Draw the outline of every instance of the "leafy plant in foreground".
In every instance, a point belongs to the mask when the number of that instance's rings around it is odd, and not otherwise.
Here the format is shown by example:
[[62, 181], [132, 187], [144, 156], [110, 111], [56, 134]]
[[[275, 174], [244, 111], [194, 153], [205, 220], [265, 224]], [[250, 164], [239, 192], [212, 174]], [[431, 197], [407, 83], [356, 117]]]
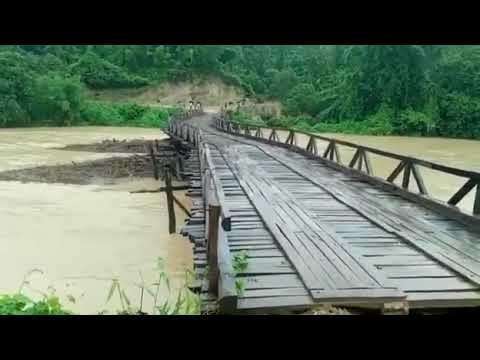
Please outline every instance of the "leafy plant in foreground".
[[33, 269], [26, 274], [17, 292], [12, 295], [0, 295], [0, 315], [71, 315], [72, 313], [63, 307], [58, 297], [52, 294], [42, 293], [42, 299], [38, 301], [33, 300], [29, 297], [23, 294], [23, 288], [28, 287], [30, 283], [28, 277], [34, 273], [43, 273], [41, 270]]

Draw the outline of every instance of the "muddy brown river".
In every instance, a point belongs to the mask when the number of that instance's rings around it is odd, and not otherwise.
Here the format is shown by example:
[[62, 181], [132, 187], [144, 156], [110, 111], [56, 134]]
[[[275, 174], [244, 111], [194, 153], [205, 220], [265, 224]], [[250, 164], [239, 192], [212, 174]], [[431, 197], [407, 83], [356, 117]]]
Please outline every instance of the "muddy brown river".
[[[184, 271], [191, 268], [192, 260], [191, 248], [187, 239], [179, 235], [169, 235], [165, 195], [159, 193], [129, 194], [133, 190], [158, 188], [161, 184], [153, 179], [121, 179], [110, 185], [76, 185], [9, 182], [0, 180], [0, 294], [16, 292], [26, 273], [33, 269], [39, 269], [44, 272], [32, 274], [26, 293], [35, 297], [38, 293], [53, 289], [71, 311], [82, 314], [94, 314], [104, 310], [113, 311], [122, 309], [119, 298], [115, 293], [110, 302], [106, 302], [112, 279], [117, 279], [133, 305], [139, 307], [141, 291], [138, 285], [143, 281], [148, 284], [156, 283], [158, 275], [156, 268], [157, 258], [163, 258], [172, 286], [170, 293], [164, 285], [159, 290], [159, 303], [175, 296], [178, 290], [184, 283]], [[70, 144], [92, 143], [108, 139], [159, 139], [163, 137], [157, 129], [97, 127], [68, 128], [10, 129], [0, 130], [0, 171], [44, 165], [52, 165], [89, 160], [120, 155], [67, 151], [52, 149]], [[143, 302], [143, 311], [152, 311], [153, 299], [145, 292]], [[186, 217], [181, 211], [176, 211], [178, 228]], [[183, 194], [178, 194], [182, 201], [188, 201]], [[76, 302], [70, 302], [72, 295]]]

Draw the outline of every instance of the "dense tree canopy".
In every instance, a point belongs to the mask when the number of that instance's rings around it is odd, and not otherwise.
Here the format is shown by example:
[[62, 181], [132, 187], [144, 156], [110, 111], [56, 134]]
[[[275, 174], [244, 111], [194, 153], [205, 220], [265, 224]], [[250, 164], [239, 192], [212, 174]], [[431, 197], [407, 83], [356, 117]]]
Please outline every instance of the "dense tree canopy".
[[340, 128], [374, 127], [377, 132], [407, 134], [411, 133], [480, 138], [480, 46], [399, 45], [327, 46], [146, 45], [81, 45], [22, 45], [0, 47], [0, 122], [3, 126], [28, 124], [47, 117], [56, 123], [67, 123], [81, 112], [82, 87], [95, 89], [140, 87], [150, 83], [217, 76], [228, 83], [241, 87], [248, 97], [258, 101], [277, 100], [282, 103], [285, 115], [293, 122], [297, 118], [318, 128], [323, 124], [332, 124]]

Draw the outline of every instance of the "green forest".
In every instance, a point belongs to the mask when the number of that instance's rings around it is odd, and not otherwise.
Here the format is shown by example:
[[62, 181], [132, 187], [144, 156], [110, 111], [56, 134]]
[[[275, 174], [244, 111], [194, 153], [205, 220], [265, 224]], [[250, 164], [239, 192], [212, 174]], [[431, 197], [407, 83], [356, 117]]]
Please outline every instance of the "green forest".
[[[282, 116], [266, 116], [261, 120], [271, 125], [301, 128], [314, 131], [331, 131], [385, 135], [390, 134], [457, 137], [480, 139], [480, 46], [400, 45], [274, 46], [206, 45], [19, 45], [0, 47], [0, 124], [4, 127], [16, 126], [110, 125], [158, 126], [165, 122], [174, 110], [129, 104], [114, 104], [97, 102], [87, 98], [85, 90], [139, 88], [149, 84], [214, 77], [243, 89], [246, 97], [256, 102], [279, 101], [282, 105]], [[236, 113], [236, 119], [247, 121], [244, 115]]]

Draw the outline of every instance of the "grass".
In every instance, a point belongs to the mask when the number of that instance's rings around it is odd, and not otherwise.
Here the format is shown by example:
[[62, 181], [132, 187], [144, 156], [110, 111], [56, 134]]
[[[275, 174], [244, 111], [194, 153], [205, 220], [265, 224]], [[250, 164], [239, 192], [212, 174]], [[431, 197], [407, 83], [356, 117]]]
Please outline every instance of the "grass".
[[[233, 255], [232, 261], [232, 265], [234, 272], [235, 276], [244, 271], [245, 271], [248, 266], [248, 252], [245, 250], [243, 250]], [[235, 281], [236, 290], [238, 295], [241, 296], [244, 294], [245, 288], [245, 284], [242, 278], [237, 278]]]
[[[173, 299], [169, 296], [167, 300], [159, 304], [160, 287], [166, 286], [169, 295], [171, 291], [169, 277], [165, 270], [165, 265], [162, 259], [158, 258], [156, 269], [158, 272], [157, 280], [152, 284], [148, 284], [144, 280], [141, 272], [139, 272], [140, 282], [135, 283], [141, 293], [139, 304], [136, 307], [130, 300], [118, 279], [111, 279], [111, 284], [106, 297], [105, 305], [109, 303], [116, 295], [120, 301], [121, 308], [115, 311], [115, 315], [199, 315], [201, 311], [201, 304], [199, 296], [190, 291], [188, 287], [193, 279], [193, 274], [188, 269], [185, 273], [185, 280], [184, 285]], [[38, 269], [33, 269], [26, 274], [18, 290], [13, 294], [0, 295], [0, 315], [74, 315], [74, 313], [66, 309], [65, 306], [55, 294], [55, 290], [49, 287], [49, 293], [45, 293], [37, 290], [31, 287], [29, 279], [30, 275], [37, 273], [44, 273]], [[40, 300], [34, 300], [23, 293], [26, 287], [42, 295]], [[145, 297], [150, 295], [153, 299], [153, 305], [152, 309], [144, 309]], [[70, 302], [75, 303], [76, 299], [69, 294], [67, 297]], [[102, 310], [97, 313], [102, 315], [109, 314], [107, 310]]]
[[[139, 289], [141, 293], [139, 305], [134, 307], [122, 288], [118, 279], [113, 279], [107, 296], [106, 305], [116, 293], [122, 308], [116, 312], [120, 315], [148, 315], [144, 308], [144, 300], [146, 295], [150, 296], [153, 300], [153, 306], [150, 312], [151, 315], [199, 315], [201, 311], [201, 305], [199, 296], [190, 291], [188, 287], [190, 283], [194, 280], [193, 274], [190, 270], [186, 270], [185, 274], [184, 285], [179, 291], [177, 295], [172, 301], [168, 299], [162, 303], [159, 303], [159, 295], [160, 289], [163, 285], [167, 287], [169, 294], [171, 290], [169, 278], [165, 270], [165, 265], [163, 259], [159, 258], [157, 262], [158, 279], [152, 284], [147, 284], [144, 280], [141, 272], [139, 273], [141, 282], [135, 284]], [[106, 314], [106, 310], [101, 313]]]

